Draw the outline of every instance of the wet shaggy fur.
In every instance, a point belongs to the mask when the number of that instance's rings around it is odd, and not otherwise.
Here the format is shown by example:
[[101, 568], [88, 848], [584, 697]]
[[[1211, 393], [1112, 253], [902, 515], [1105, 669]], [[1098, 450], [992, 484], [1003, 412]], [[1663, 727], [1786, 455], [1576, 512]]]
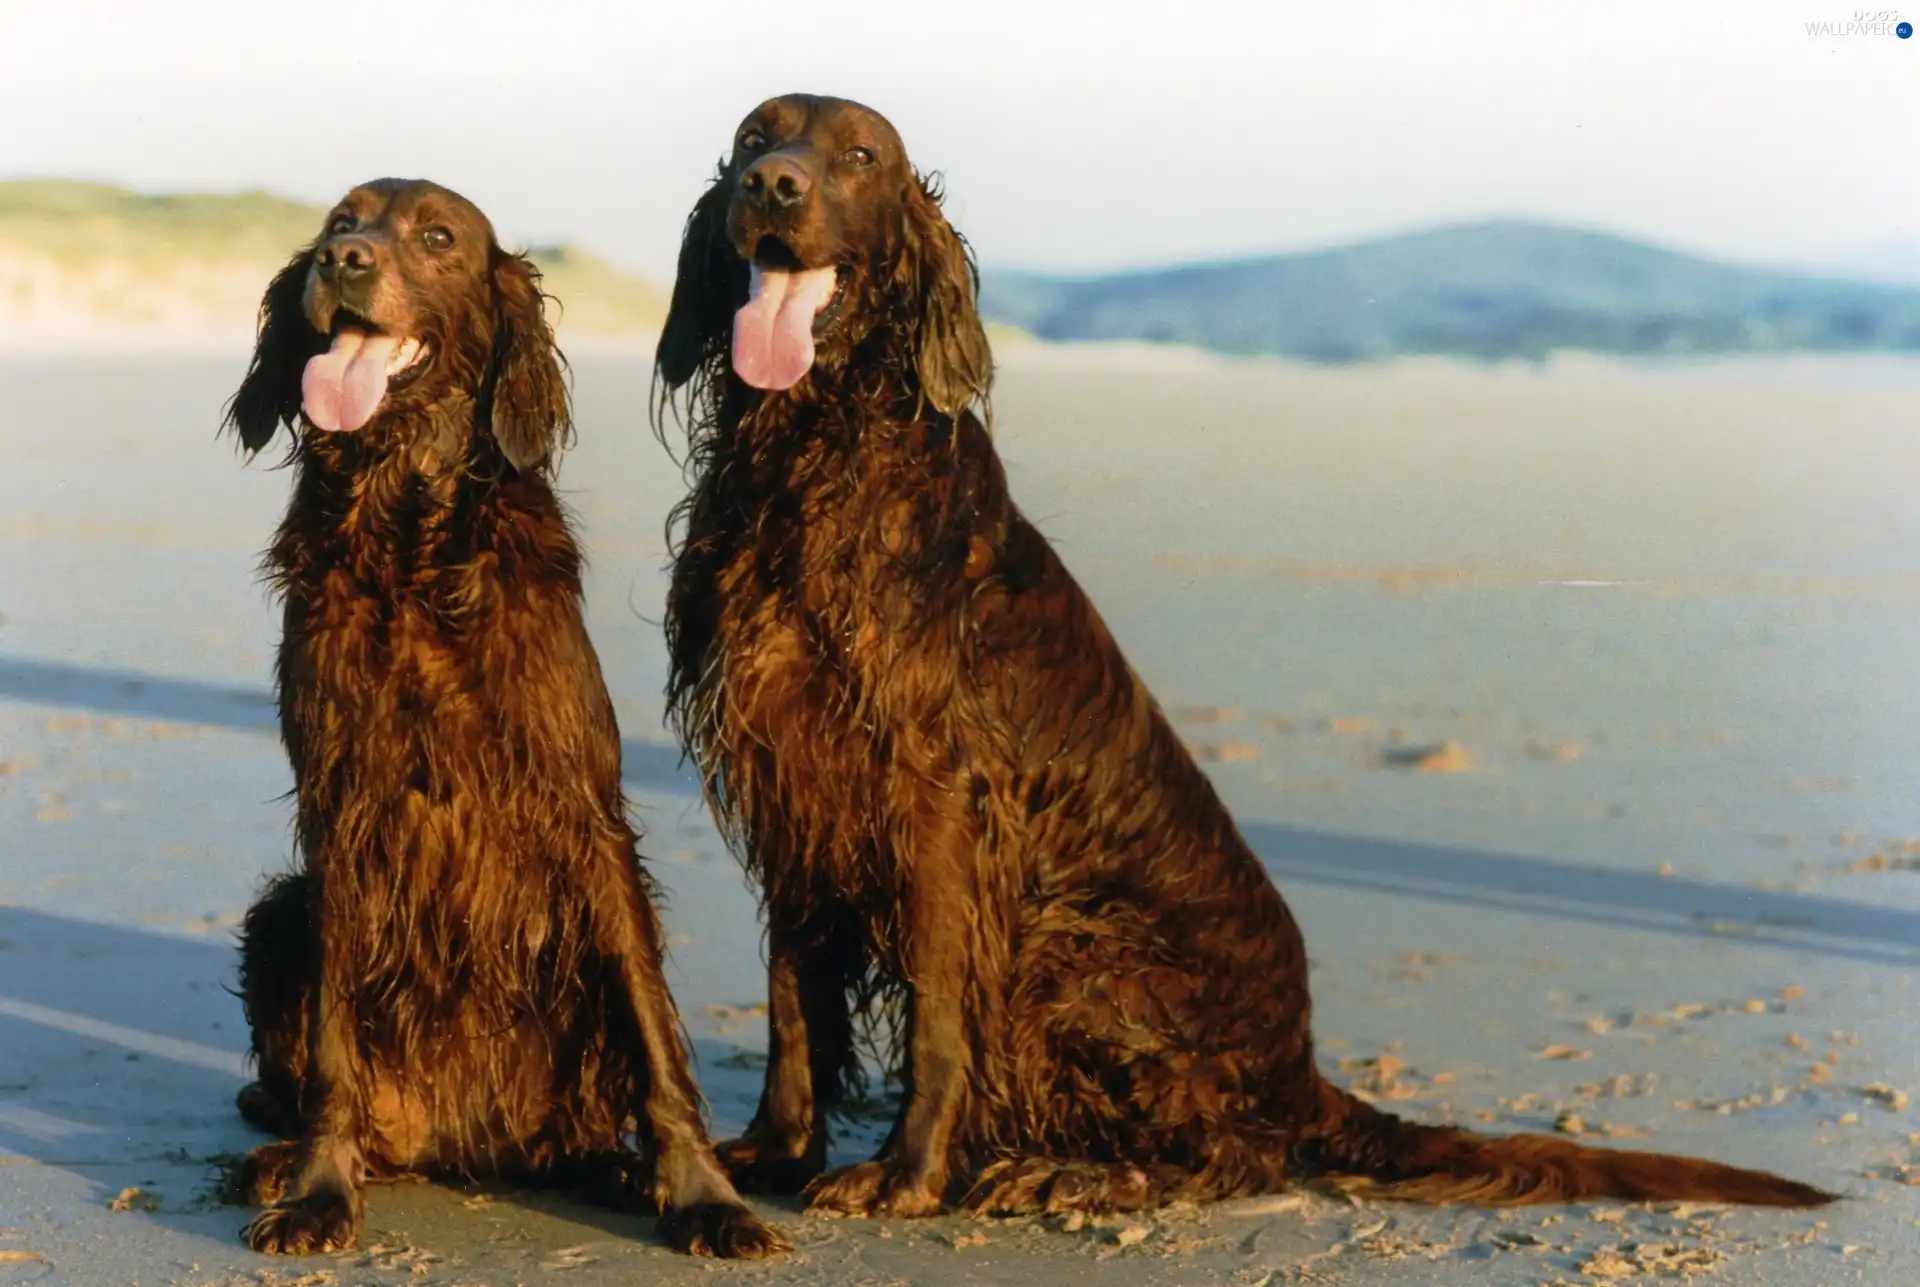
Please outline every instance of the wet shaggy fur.
[[[290, 1141], [261, 1147], [232, 1177], [231, 1199], [267, 1207], [246, 1232], [256, 1250], [290, 1254], [352, 1247], [361, 1221], [366, 1177], [410, 1171], [606, 1183], [605, 1195], [657, 1206], [666, 1238], [695, 1253], [749, 1257], [779, 1250], [784, 1240], [747, 1210], [713, 1159], [677, 1016], [662, 972], [660, 930], [625, 809], [616, 719], [581, 614], [581, 557], [549, 478], [569, 426], [568, 394], [533, 266], [500, 248], [480, 211], [433, 184], [385, 180], [354, 189], [268, 289], [254, 361], [228, 413], [247, 452], [260, 452], [283, 425], [291, 432], [292, 499], [264, 563], [285, 610], [276, 674], [283, 740], [295, 778], [297, 869], [272, 881], [243, 923], [240, 980], [260, 1080], [240, 1092], [241, 1112]], [[423, 341], [421, 364], [394, 379], [375, 418], [356, 433], [323, 433], [302, 417], [301, 371], [342, 323]]]
[[[1299, 1175], [1339, 1176], [1384, 1198], [1511, 1205], [1606, 1196], [1817, 1205], [1830, 1195], [1791, 1181], [1699, 1160], [1594, 1149], [1546, 1136], [1494, 1138], [1400, 1121], [1328, 1083], [1315, 1066], [1303, 938], [1277, 889], [1056, 551], [1018, 511], [981, 415], [991, 375], [971, 259], [888, 123], [856, 103], [794, 95], [757, 108], [687, 223], [670, 316], [657, 351], [661, 406], [689, 428], [692, 490], [682, 505], [669, 602], [670, 716], [704, 774], [714, 812], [763, 892], [770, 953], [771, 1056], [762, 1101], [747, 1133], [721, 1150], [743, 1188], [805, 1191], [812, 1208], [847, 1214], [927, 1215], [956, 1204], [981, 1213], [1125, 1209], [1274, 1191]], [[753, 257], [770, 266], [838, 267], [844, 302], [821, 316], [817, 364], [789, 391], [754, 391], [730, 369], [727, 331]], [[829, 1115], [854, 1066], [855, 1010], [876, 986], [902, 1000], [905, 1103], [876, 1159], [823, 1174]], [[742, 177], [768, 166], [806, 175], [805, 200], [772, 205]]]

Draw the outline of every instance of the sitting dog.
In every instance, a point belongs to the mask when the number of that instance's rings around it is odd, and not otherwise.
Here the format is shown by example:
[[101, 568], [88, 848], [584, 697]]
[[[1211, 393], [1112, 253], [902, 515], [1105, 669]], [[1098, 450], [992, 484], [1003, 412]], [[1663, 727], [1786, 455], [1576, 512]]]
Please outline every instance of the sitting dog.
[[298, 869], [273, 881], [243, 922], [240, 981], [259, 1078], [238, 1097], [243, 1115], [292, 1140], [260, 1147], [234, 1174], [230, 1198], [267, 1207], [246, 1232], [255, 1250], [293, 1254], [351, 1248], [362, 1220], [365, 1179], [405, 1172], [518, 1175], [574, 1184], [598, 1177], [657, 1205], [668, 1240], [699, 1255], [763, 1257], [786, 1243], [745, 1208], [712, 1154], [674, 1005], [663, 976], [660, 931], [621, 790], [621, 750], [613, 709], [581, 616], [581, 555], [549, 480], [570, 421], [568, 392], [533, 265], [501, 249], [480, 209], [436, 184], [387, 179], [354, 188], [266, 292], [256, 354], [227, 416], [249, 454], [290, 429], [292, 501], [265, 560], [285, 613], [276, 676], [282, 735], [296, 784]]
[[[1811, 1205], [1830, 1198], [1805, 1184], [1705, 1161], [1418, 1125], [1376, 1110], [1324, 1079], [1314, 1062], [1304, 940], [1279, 892], [1058, 554], [1015, 506], [988, 430], [971, 408], [988, 395], [991, 367], [971, 257], [884, 117], [848, 101], [796, 95], [766, 102], [743, 120], [717, 178], [690, 215], [657, 362], [663, 410], [677, 405], [690, 430], [692, 491], [683, 503], [669, 599], [670, 707], [679, 735], [701, 764], [716, 816], [761, 885], [769, 928], [771, 1048], [763, 1098], [746, 1136], [722, 1147], [738, 1181], [761, 1190], [807, 1189], [812, 1207], [845, 1214], [931, 1215], [955, 1200], [980, 1213], [1120, 1209], [1274, 1191], [1302, 1172], [1343, 1176], [1397, 1199], [1505, 1204], [1606, 1197]], [[855, 1071], [852, 1010], [876, 991], [904, 999], [905, 1102], [878, 1157], [825, 1175], [828, 1111]]]

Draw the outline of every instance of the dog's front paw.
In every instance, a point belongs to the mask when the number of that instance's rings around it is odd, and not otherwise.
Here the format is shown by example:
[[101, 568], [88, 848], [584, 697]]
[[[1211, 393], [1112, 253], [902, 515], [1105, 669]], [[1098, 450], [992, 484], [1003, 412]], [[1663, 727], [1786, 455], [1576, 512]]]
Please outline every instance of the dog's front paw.
[[837, 1216], [912, 1218], [935, 1216], [942, 1210], [942, 1195], [938, 1188], [894, 1162], [870, 1161], [825, 1173], [807, 1187], [804, 1194], [810, 1211]]
[[659, 1228], [663, 1239], [675, 1249], [694, 1256], [727, 1259], [762, 1259], [791, 1250], [791, 1242], [781, 1230], [764, 1222], [743, 1206], [721, 1202], [710, 1202], [681, 1207], [669, 1207], [660, 1217]]
[[321, 1189], [302, 1198], [271, 1207], [255, 1219], [245, 1231], [244, 1239], [253, 1250], [268, 1255], [300, 1255], [342, 1251], [352, 1249], [357, 1241], [356, 1216], [353, 1204], [347, 1195], [333, 1189]]

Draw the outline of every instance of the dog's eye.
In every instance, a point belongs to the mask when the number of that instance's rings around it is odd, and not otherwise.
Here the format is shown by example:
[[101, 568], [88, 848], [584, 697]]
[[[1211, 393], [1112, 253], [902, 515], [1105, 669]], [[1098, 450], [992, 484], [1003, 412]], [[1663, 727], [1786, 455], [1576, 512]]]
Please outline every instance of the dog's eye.
[[329, 235], [339, 235], [352, 231], [356, 224], [356, 220], [351, 214], [342, 214], [333, 217], [329, 222], [328, 229]]
[[437, 252], [443, 252], [452, 248], [454, 241], [452, 234], [446, 229], [442, 227], [435, 227], [427, 230], [423, 235], [423, 241], [430, 250]]
[[854, 166], [863, 168], [874, 164], [875, 158], [873, 152], [865, 147], [856, 146], [847, 150], [841, 154], [841, 159]]
[[753, 152], [762, 149], [766, 143], [765, 135], [757, 129], [749, 128], [741, 133], [738, 140], [738, 148], [744, 152]]

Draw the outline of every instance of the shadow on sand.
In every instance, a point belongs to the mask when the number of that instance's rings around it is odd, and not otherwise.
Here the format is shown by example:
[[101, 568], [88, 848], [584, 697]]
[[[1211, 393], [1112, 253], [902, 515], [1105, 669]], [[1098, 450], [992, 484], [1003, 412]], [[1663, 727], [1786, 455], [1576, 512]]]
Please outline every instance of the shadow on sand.
[[[140, 1206], [114, 1219], [149, 1219], [181, 1232], [212, 1238], [246, 1257], [236, 1241], [251, 1212], [218, 1202], [224, 1163], [267, 1140], [240, 1119], [232, 1100], [249, 1075], [244, 1017], [232, 988], [236, 953], [226, 936], [203, 939], [90, 922], [23, 908], [0, 906], [0, 1157], [32, 1159], [33, 1167], [10, 1171], [15, 1182], [38, 1185], [27, 1172], [51, 1167], [86, 1182], [89, 1202], [102, 1210], [124, 1186], [143, 1186], [161, 1201], [156, 1211]], [[548, 1216], [624, 1239], [658, 1245], [653, 1219], [607, 1211], [562, 1192], [490, 1182], [484, 1190]], [[719, 1042], [695, 1041], [696, 1065], [711, 1068], [738, 1052]], [[382, 1184], [370, 1194], [370, 1222], [408, 1199], [382, 1199]]]
[[[1920, 913], [1798, 892], [1775, 891], [1539, 858], [1338, 835], [1251, 823], [1243, 833], [1281, 883], [1302, 882], [1598, 924], [1769, 946], [1901, 967], [1920, 965]], [[266, 691], [13, 657], [0, 657], [0, 697], [126, 716], [156, 718], [270, 733], [278, 728], [272, 695]], [[697, 796], [697, 777], [672, 745], [624, 739], [623, 756], [627, 784], [656, 793]]]
[[[275, 697], [269, 690], [235, 687], [109, 668], [76, 666], [25, 658], [0, 656], [0, 698], [126, 717], [162, 720], [278, 735], [278, 720]], [[682, 763], [678, 747], [627, 738], [622, 741], [624, 779], [628, 786], [664, 794], [699, 795], [698, 779], [691, 767]]]
[[1920, 965], [1920, 913], [1798, 892], [1778, 891], [1518, 855], [1346, 836], [1258, 824], [1243, 826], [1243, 833], [1281, 885], [1300, 882], [1624, 928], [1646, 930], [1832, 956], [1904, 968]]

